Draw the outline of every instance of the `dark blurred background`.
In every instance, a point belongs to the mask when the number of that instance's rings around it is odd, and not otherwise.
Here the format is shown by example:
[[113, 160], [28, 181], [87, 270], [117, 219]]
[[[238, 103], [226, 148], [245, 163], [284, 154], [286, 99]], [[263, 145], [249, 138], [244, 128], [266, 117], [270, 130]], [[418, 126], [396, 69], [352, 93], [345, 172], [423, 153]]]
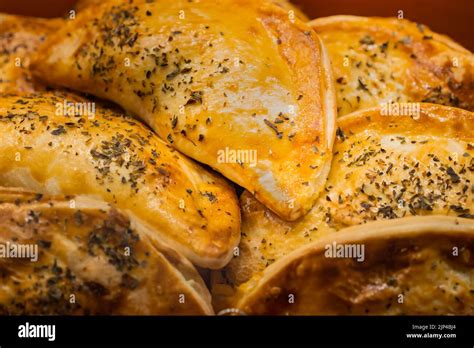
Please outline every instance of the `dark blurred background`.
[[[474, 25], [474, 0], [292, 0], [295, 4], [299, 5], [308, 16], [313, 18], [339, 14], [347, 14], [367, 16], [397, 16], [399, 10], [403, 10], [405, 18], [425, 24], [435, 31], [448, 35], [467, 48], [474, 52], [474, 37], [473, 33]], [[48, 17], [61, 16], [75, 4], [76, 0], [0, 0], [0, 12], [4, 12], [35, 16]], [[165, 2], [174, 0], [161, 0]]]

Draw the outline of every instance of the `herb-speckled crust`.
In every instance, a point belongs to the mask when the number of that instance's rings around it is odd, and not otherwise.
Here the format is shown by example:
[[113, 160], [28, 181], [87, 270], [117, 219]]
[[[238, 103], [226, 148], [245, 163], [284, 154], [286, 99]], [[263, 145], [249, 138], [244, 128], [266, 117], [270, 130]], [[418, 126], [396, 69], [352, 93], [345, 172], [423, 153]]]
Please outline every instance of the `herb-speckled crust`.
[[246, 288], [245, 282], [252, 282], [252, 277], [259, 277], [268, 266], [297, 249], [343, 228], [376, 220], [395, 219], [412, 216], [427, 215], [447, 215], [463, 218], [474, 218], [474, 128], [474, 114], [465, 110], [433, 104], [421, 104], [419, 117], [399, 116], [383, 116], [378, 108], [365, 110], [339, 118], [331, 170], [324, 191], [318, 199], [314, 207], [307, 215], [295, 222], [286, 222], [278, 218], [246, 192], [241, 195], [242, 217], [242, 237], [239, 256], [234, 258], [225, 269], [214, 273], [213, 295], [217, 308], [228, 306], [228, 301], [236, 300], [233, 293], [238, 287]]
[[96, 196], [122, 209], [131, 211], [140, 219], [152, 227], [156, 236], [163, 239], [196, 264], [203, 267], [218, 268], [224, 266], [231, 257], [232, 249], [238, 244], [240, 237], [240, 215], [237, 198], [233, 188], [222, 178], [202, 168], [163, 142], [150, 130], [134, 119], [96, 104], [95, 117], [64, 114], [60, 107], [65, 102], [89, 102], [72, 94], [45, 93], [20, 96], [6, 95], [0, 97], [0, 185], [18, 186], [49, 194], [83, 194]]
[[[261, 279], [249, 286], [237, 306], [247, 314], [306, 315], [474, 315], [474, 221], [455, 217], [436, 216], [432, 217], [410, 217], [397, 220], [372, 222], [364, 225], [351, 227], [299, 249], [268, 268]], [[332, 258], [327, 255], [328, 245], [364, 245], [365, 258], [363, 263], [351, 258]]]
[[[312, 207], [329, 169], [334, 130], [335, 110], [334, 93], [329, 60], [322, 43], [311, 28], [298, 19], [290, 20], [286, 10], [265, 1], [242, 0], [156, 1], [135, 0], [130, 2], [110, 1], [84, 9], [43, 46], [33, 64], [34, 73], [48, 82], [86, 92], [114, 101], [146, 122], [158, 135], [184, 154], [209, 165], [234, 182], [254, 193], [259, 200], [283, 218], [293, 220], [303, 215]], [[233, 160], [219, 158], [219, 151], [256, 150], [257, 162], [229, 163]]]
[[[27, 258], [0, 258], [0, 274], [2, 281], [0, 292], [0, 314], [5, 315], [207, 315], [213, 313], [207, 288], [194, 267], [182, 256], [165, 245], [151, 238], [148, 230], [130, 217], [103, 202], [80, 196], [46, 196], [16, 189], [0, 188], [0, 241], [4, 246], [30, 245], [38, 247], [38, 261], [32, 261]], [[184, 296], [185, 301], [180, 301], [180, 296]]]
[[339, 116], [359, 110], [376, 106], [384, 102], [428, 102], [463, 108], [474, 112], [474, 55], [447, 37], [433, 32], [423, 25], [404, 20], [388, 18], [345, 16], [334, 16], [315, 20], [309, 23], [323, 40], [331, 58], [335, 82]]
[[0, 50], [1, 54], [0, 61], [0, 92], [14, 92], [19, 93], [43, 90], [44, 86], [34, 80], [28, 69], [30, 61], [30, 56], [51, 32], [58, 29], [63, 20], [57, 19], [44, 19], [3, 14], [0, 14]]

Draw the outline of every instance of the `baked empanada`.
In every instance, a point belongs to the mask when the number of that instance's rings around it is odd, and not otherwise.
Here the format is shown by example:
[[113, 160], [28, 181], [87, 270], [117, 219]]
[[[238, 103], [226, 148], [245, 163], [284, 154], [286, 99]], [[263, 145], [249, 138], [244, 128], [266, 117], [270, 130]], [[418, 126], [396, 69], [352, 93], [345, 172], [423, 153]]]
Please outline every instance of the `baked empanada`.
[[331, 58], [336, 88], [338, 112], [340, 116], [362, 109], [378, 106], [383, 103], [424, 102], [447, 105], [474, 111], [474, 58], [473, 54], [445, 36], [433, 32], [425, 26], [402, 19], [388, 18], [345, 16], [334, 16], [313, 20], [310, 24], [323, 40]]
[[[262, 1], [267, 1], [272, 3], [288, 11], [288, 16], [291, 21], [296, 15], [300, 19], [305, 21], [309, 20], [307, 16], [297, 7], [288, 0], [261, 0]], [[76, 10], [81, 11], [86, 8], [90, 6], [97, 6], [109, 0], [80, 0], [76, 2], [74, 7]], [[259, 2], [260, 0], [254, 0]]]
[[382, 110], [377, 108], [362, 111], [339, 118], [332, 166], [324, 191], [318, 199], [313, 209], [306, 216], [295, 222], [286, 222], [278, 218], [246, 192], [241, 196], [242, 214], [242, 237], [239, 253], [222, 272], [215, 272], [213, 290], [217, 307], [222, 308], [229, 299], [233, 300], [233, 291], [246, 282], [250, 282], [270, 265], [298, 248], [318, 240], [324, 236], [349, 226], [361, 224], [375, 220], [396, 219], [408, 216], [429, 215], [450, 215], [463, 218], [474, 218], [474, 127], [474, 114], [461, 109], [432, 104], [419, 104], [419, 112], [409, 116], [383, 115]]
[[0, 272], [2, 279], [0, 290], [0, 314], [5, 315], [205, 315], [213, 313], [208, 290], [196, 270], [184, 257], [157, 240], [150, 237], [154, 232], [127, 215], [106, 203], [81, 196], [51, 197], [15, 189], [0, 189]]
[[18, 93], [44, 90], [44, 86], [34, 80], [28, 69], [30, 61], [30, 56], [45, 39], [47, 35], [58, 29], [63, 20], [59, 19], [44, 19], [3, 14], [0, 13], [0, 50], [1, 54], [0, 61], [0, 92], [13, 92]]
[[240, 237], [240, 212], [234, 189], [221, 177], [204, 169], [163, 142], [150, 130], [132, 118], [70, 94], [45, 93], [22, 96], [6, 95], [0, 96], [0, 185], [21, 187], [48, 194], [83, 194], [97, 197], [131, 212], [155, 231], [155, 235], [186, 256], [194, 263], [203, 267], [220, 268], [230, 260], [233, 248], [238, 244]]
[[147, 123], [159, 136], [181, 152], [212, 167], [234, 182], [252, 192], [264, 204], [283, 218], [293, 220], [305, 214], [312, 206], [328, 173], [335, 127], [335, 99], [329, 61], [322, 43], [311, 28], [296, 18], [290, 19], [287, 11], [266, 1], [241, 0], [157, 1], [136, 0], [128, 2], [112, 0], [99, 5], [87, 7], [43, 45], [32, 65], [35, 74], [51, 84], [68, 87], [114, 101]]
[[248, 284], [241, 299], [236, 306], [243, 313], [257, 315], [449, 315], [474, 315], [474, 220], [440, 216], [427, 217], [409, 217], [396, 220], [372, 222], [361, 226], [350, 227], [299, 249], [270, 266], [260, 279]]

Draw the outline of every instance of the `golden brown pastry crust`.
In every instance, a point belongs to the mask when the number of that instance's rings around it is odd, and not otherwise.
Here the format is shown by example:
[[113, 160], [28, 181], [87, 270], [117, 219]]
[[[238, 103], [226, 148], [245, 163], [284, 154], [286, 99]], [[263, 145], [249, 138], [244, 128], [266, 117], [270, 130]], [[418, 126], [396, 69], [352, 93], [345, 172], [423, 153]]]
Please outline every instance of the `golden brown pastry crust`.
[[[428, 217], [412, 217], [395, 220], [373, 222], [360, 226], [351, 227], [301, 248], [270, 266], [261, 279], [250, 285], [237, 305], [244, 313], [258, 315], [264, 314], [287, 315], [386, 315], [474, 315], [473, 281], [474, 277], [474, 221], [455, 217], [432, 216]], [[335, 258], [333, 245], [347, 247], [364, 247], [364, 260], [360, 262], [354, 258]]]
[[[202, 168], [164, 143], [151, 131], [134, 119], [96, 104], [94, 117], [87, 115], [65, 114], [64, 103], [89, 103], [88, 100], [69, 94], [55, 93], [46, 93], [23, 96], [3, 95], [0, 99], [0, 184], [8, 186], [18, 186], [49, 194], [84, 194], [94, 196], [114, 204], [121, 209], [130, 211], [155, 231], [155, 236], [163, 239], [199, 266], [219, 269], [228, 262], [240, 238], [240, 215], [237, 198], [233, 188], [222, 178]], [[91, 105], [82, 109], [93, 110]]]
[[[286, 220], [293, 220], [303, 215], [312, 207], [329, 169], [335, 118], [334, 92], [329, 60], [321, 41], [306, 24], [297, 19], [291, 22], [286, 11], [265, 1], [229, 0], [191, 2], [184, 0], [148, 3], [144, 0], [137, 0], [129, 4], [122, 1], [109, 1], [101, 5], [84, 9], [42, 47], [33, 65], [35, 74], [50, 83], [84, 91], [116, 102], [151, 126], [159, 136], [183, 153], [214, 168], [228, 178], [254, 193], [259, 200]], [[256, 160], [247, 160], [252, 155]], [[239, 156], [238, 151], [248, 157]]]
[[425, 26], [405, 20], [390, 18], [343, 16], [334, 16], [313, 20], [310, 24], [323, 40], [331, 58], [336, 86], [338, 112], [339, 116], [362, 109], [377, 106], [381, 103], [392, 102], [428, 102], [463, 108], [474, 112], [474, 55], [447, 37], [433, 32]]
[[419, 114], [415, 118], [408, 116], [384, 116], [378, 108], [361, 111], [338, 119], [338, 127], [331, 170], [324, 190], [309, 214], [294, 222], [286, 222], [278, 218], [246, 192], [241, 196], [242, 216], [242, 237], [239, 256], [233, 258], [226, 268], [213, 274], [213, 292], [215, 305], [218, 309], [228, 306], [228, 302], [235, 300], [234, 290], [260, 274], [270, 265], [291, 252], [328, 234], [350, 226], [383, 219], [398, 219], [406, 216], [429, 215], [449, 215], [467, 218], [474, 218], [473, 190], [474, 178], [474, 114], [465, 110], [432, 104], [420, 104]]
[[[213, 313], [207, 288], [197, 272], [185, 258], [165, 245], [150, 237], [150, 232], [144, 231], [144, 227], [125, 214], [103, 202], [80, 196], [50, 197], [21, 190], [0, 188], [0, 243], [10, 249], [9, 256], [0, 258], [0, 272], [2, 276], [2, 286], [0, 290], [0, 314], [5, 315], [191, 315], [208, 315]], [[20, 247], [37, 247], [37, 260], [29, 258], [13, 258], [12, 249]], [[29, 257], [36, 253], [30, 251]]]
[[0, 92], [13, 92], [17, 93], [30, 92], [44, 90], [45, 86], [34, 80], [28, 68], [30, 61], [30, 56], [45, 39], [48, 35], [59, 28], [62, 22], [60, 19], [44, 19], [3, 14], [0, 13], [0, 50], [1, 54], [0, 63]]

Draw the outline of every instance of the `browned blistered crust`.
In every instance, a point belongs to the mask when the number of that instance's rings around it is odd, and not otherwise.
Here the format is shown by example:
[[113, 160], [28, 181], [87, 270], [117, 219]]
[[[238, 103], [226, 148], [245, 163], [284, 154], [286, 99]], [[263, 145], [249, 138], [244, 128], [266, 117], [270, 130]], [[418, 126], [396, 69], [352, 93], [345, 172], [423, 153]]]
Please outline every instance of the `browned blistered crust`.
[[401, 19], [389, 18], [345, 16], [333, 16], [314, 20], [310, 24], [323, 40], [331, 58], [336, 88], [338, 112], [340, 116], [362, 109], [377, 106], [381, 103], [392, 102], [428, 102], [463, 108], [474, 112], [474, 55], [447, 37], [433, 32], [426, 26]]
[[[334, 132], [335, 109], [333, 85], [329, 60], [322, 43], [311, 28], [297, 18], [290, 19], [288, 11], [265, 1], [229, 0], [191, 2], [186, 0], [149, 2], [142, 0], [127, 2], [110, 0], [100, 5], [87, 7], [45, 43], [33, 65], [34, 74], [50, 83], [75, 89], [114, 101], [147, 123], [159, 136], [181, 152], [212, 167], [231, 180], [253, 192], [258, 199], [284, 219], [293, 220], [305, 214], [313, 205], [328, 171]], [[218, 157], [226, 150], [256, 152], [257, 161], [233, 160]]]
[[0, 258], [0, 274], [2, 281], [0, 292], [0, 314], [5, 315], [207, 315], [213, 313], [207, 288], [197, 272], [187, 260], [164, 244], [152, 239], [142, 225], [136, 223], [133, 218], [103, 202], [80, 196], [47, 196], [21, 190], [0, 188], [0, 243], [5, 246], [37, 246], [38, 259], [5, 257]]
[[[231, 258], [232, 250], [240, 240], [240, 215], [237, 198], [233, 188], [219, 176], [203, 168], [179, 153], [162, 141], [150, 130], [132, 118], [116, 111], [95, 104], [95, 114], [85, 114], [84, 110], [92, 111], [90, 101], [73, 95], [58, 93], [32, 94], [23, 96], [5, 95], [0, 97], [0, 185], [19, 186], [50, 194], [85, 194], [97, 197], [133, 213], [145, 223], [151, 226], [156, 236], [163, 239], [199, 266], [213, 268], [223, 267]], [[85, 105], [81, 114], [71, 113], [65, 103]]]

